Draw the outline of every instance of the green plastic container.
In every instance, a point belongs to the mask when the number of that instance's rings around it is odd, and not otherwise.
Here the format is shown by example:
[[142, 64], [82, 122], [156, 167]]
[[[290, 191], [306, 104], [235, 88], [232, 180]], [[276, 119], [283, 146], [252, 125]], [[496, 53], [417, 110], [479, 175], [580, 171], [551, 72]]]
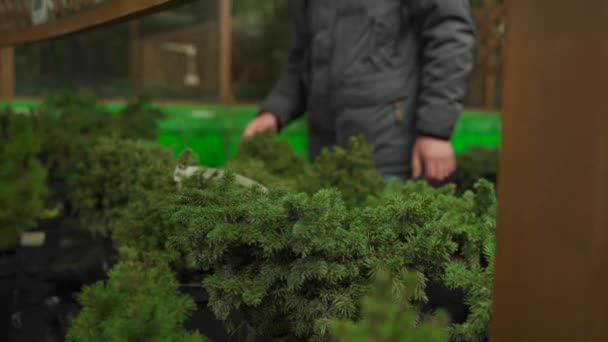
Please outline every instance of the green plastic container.
[[496, 148], [500, 147], [501, 129], [500, 113], [470, 112], [464, 112], [461, 116], [457, 125], [452, 139], [452, 143], [457, 153], [461, 153], [466, 151], [471, 147], [479, 146], [481, 147]]

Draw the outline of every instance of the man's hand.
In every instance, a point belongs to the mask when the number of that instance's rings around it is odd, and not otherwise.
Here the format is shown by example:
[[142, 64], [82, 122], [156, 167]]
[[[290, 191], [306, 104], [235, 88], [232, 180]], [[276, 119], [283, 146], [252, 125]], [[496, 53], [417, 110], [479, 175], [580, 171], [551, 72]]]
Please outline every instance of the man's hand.
[[437, 184], [446, 180], [456, 169], [456, 158], [451, 143], [447, 141], [435, 138], [422, 136], [417, 138], [413, 149], [412, 158], [412, 169], [414, 178], [420, 178], [424, 174], [427, 180], [432, 184]]
[[278, 122], [276, 116], [271, 113], [262, 113], [248, 124], [244, 131], [242, 135], [245, 138], [249, 138], [254, 136], [258, 134], [270, 132], [275, 133], [278, 131]]

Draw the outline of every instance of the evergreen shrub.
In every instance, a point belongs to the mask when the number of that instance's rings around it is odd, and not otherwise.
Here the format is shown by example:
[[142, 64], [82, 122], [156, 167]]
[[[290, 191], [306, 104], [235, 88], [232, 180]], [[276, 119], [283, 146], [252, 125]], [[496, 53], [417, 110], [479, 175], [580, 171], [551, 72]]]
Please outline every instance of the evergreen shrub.
[[2, 162], [0, 168], [0, 251], [11, 247], [17, 242], [21, 233], [26, 230], [35, 226], [37, 219], [41, 217], [44, 207], [44, 202], [47, 192], [46, 183], [46, 174], [45, 170], [37, 158], [41, 143], [34, 131], [33, 120], [27, 115], [17, 114], [8, 110], [0, 111], [0, 158]]
[[[469, 192], [461, 197], [454, 196], [454, 186], [436, 190], [422, 183], [393, 184], [374, 201], [350, 211], [337, 189], [323, 189], [312, 195], [292, 192], [279, 188], [266, 192], [237, 186], [228, 174], [220, 182], [194, 182], [184, 189], [171, 211], [177, 223], [184, 229], [170, 240], [172, 248], [185, 254], [190, 266], [208, 272], [202, 284], [210, 294], [210, 305], [219, 319], [226, 319], [231, 311], [241, 309], [256, 330], [266, 336], [288, 336], [306, 339], [327, 339], [328, 322], [334, 319], [351, 320], [359, 316], [359, 302], [369, 290], [370, 278], [378, 268], [386, 268], [400, 279], [407, 272], [416, 274], [421, 284], [413, 293], [413, 299], [423, 304], [427, 299], [423, 284], [429, 279], [441, 281], [450, 286], [463, 288], [467, 292], [470, 303], [479, 300], [478, 290], [458, 280], [473, 271], [484, 270], [483, 257], [494, 228], [494, 197], [492, 186], [486, 182], [479, 183], [475, 192]], [[471, 316], [468, 321], [452, 328], [454, 337], [483, 335], [490, 316], [479, 315]]]
[[496, 185], [498, 174], [499, 150], [481, 147], [475, 147], [457, 156], [458, 167], [454, 174], [451, 176], [450, 181], [457, 185], [457, 192], [461, 194], [468, 190], [472, 189], [476, 182], [480, 179], [486, 179]]
[[[76, 202], [86, 203], [85, 210], [104, 214], [94, 217], [96, 222], [118, 222], [111, 229], [118, 244], [135, 249], [138, 255], [162, 254], [180, 258], [180, 264], [201, 275], [203, 288], [210, 294], [209, 306], [219, 319], [228, 320], [232, 311], [239, 310], [259, 335], [266, 339], [313, 340], [344, 339], [356, 332], [377, 336], [385, 333], [371, 329], [377, 308], [366, 297], [374, 292], [374, 277], [382, 272], [392, 273], [390, 297], [403, 306], [386, 309], [387, 325], [378, 327], [391, 337], [396, 331], [443, 341], [446, 333], [453, 341], [483, 341], [486, 337], [490, 319], [491, 290], [493, 271], [496, 198], [492, 184], [483, 180], [461, 195], [457, 195], [455, 185], [433, 188], [422, 182], [393, 182], [385, 186], [373, 168], [369, 146], [354, 138], [346, 149], [327, 150], [311, 165], [292, 159], [287, 148], [260, 137], [259, 146], [241, 150], [231, 167], [244, 175], [260, 181], [253, 172], [261, 172], [275, 183], [267, 189], [240, 187], [231, 171], [213, 182], [196, 172], [177, 192], [170, 176], [176, 163], [147, 160], [145, 155], [159, 155], [149, 148], [125, 148], [125, 141], [106, 140], [87, 161], [81, 189], [87, 189]], [[464, 291], [470, 312], [466, 321], [443, 330], [442, 316], [418, 325], [419, 311], [429, 299], [425, 284], [430, 281]], [[285, 178], [299, 172], [302, 176], [285, 183]], [[272, 153], [272, 148], [283, 149], [282, 156]], [[403, 322], [406, 326], [398, 327], [391, 323]], [[386, 296], [376, 301], [390, 301]]]
[[[360, 317], [357, 321], [345, 321], [335, 320], [330, 322], [331, 340], [338, 342], [365, 342], [369, 341], [384, 342], [445, 342], [449, 341], [448, 329], [449, 319], [444, 312], [440, 312], [429, 317], [422, 317], [416, 308], [412, 305], [409, 290], [399, 291], [395, 286], [394, 278], [387, 272], [379, 272], [376, 277], [374, 285], [370, 292], [362, 301]], [[409, 288], [416, 288], [415, 281], [407, 284]]]
[[43, 142], [40, 157], [54, 179], [65, 180], [73, 173], [75, 167], [84, 157], [88, 149], [92, 148], [101, 137], [116, 137], [126, 139], [133, 139], [156, 140], [158, 133], [158, 121], [167, 115], [151, 105], [148, 98], [142, 97], [129, 101], [124, 109], [116, 115], [110, 112], [106, 108], [96, 97], [66, 93], [58, 93], [46, 97], [39, 108], [34, 111], [37, 122], [37, 131]]
[[296, 192], [305, 192], [311, 195], [322, 189], [334, 188], [340, 190], [349, 206], [361, 204], [371, 196], [377, 195], [382, 191], [384, 184], [372, 161], [373, 152], [370, 146], [366, 144], [362, 137], [353, 137], [345, 148], [339, 147], [324, 149], [312, 164], [297, 154], [287, 142], [279, 140], [270, 135], [261, 135], [242, 141], [238, 152], [227, 164], [227, 169], [257, 181], [268, 187], [279, 187]]
[[143, 96], [130, 100], [127, 104], [124, 109], [119, 112], [116, 118], [117, 122], [117, 128], [120, 134], [123, 139], [140, 139], [156, 141], [159, 133], [158, 128], [159, 121], [165, 118], [167, 114], [161, 110], [155, 107], [151, 103], [150, 98]]
[[88, 228], [95, 232], [109, 233], [122, 216], [128, 205], [147, 198], [149, 192], [170, 193], [175, 187], [172, 174], [177, 162], [171, 151], [153, 142], [138, 140], [126, 140], [104, 137], [99, 140], [95, 146], [91, 146], [81, 161], [77, 166], [75, 175], [70, 181], [70, 197], [74, 212]]
[[42, 148], [40, 152], [40, 156], [52, 179], [64, 180], [69, 177], [76, 164], [83, 159], [88, 149], [92, 148], [100, 137], [115, 134], [115, 127], [113, 118], [94, 97], [86, 96], [76, 96], [68, 94], [57, 94], [46, 97], [41, 106], [33, 112], [37, 122], [37, 133], [42, 141]]
[[192, 299], [180, 294], [179, 286], [173, 273], [167, 264], [153, 258], [145, 260], [135, 257], [123, 256], [122, 260], [110, 270], [108, 280], [98, 282], [84, 288], [79, 295], [79, 300], [83, 308], [72, 323], [67, 336], [67, 342], [108, 342], [141, 341], [159, 342], [172, 341], [196, 342], [205, 340], [202, 336], [185, 330], [184, 323], [197, 306]]

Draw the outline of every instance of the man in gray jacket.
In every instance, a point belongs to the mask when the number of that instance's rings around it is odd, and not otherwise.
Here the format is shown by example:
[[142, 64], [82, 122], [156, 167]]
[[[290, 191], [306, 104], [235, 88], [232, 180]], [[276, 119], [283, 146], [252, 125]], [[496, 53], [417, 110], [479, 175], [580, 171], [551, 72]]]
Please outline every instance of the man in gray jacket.
[[296, 0], [298, 7], [286, 71], [262, 105], [260, 113], [247, 127], [243, 133], [246, 138], [262, 132], [277, 132], [304, 113], [309, 113], [309, 150], [311, 159], [316, 157], [322, 148], [346, 144], [350, 136], [362, 134], [375, 149], [374, 162], [385, 178], [397, 177], [403, 179], [424, 177], [434, 183], [443, 181], [454, 171], [456, 164], [450, 138], [462, 108], [462, 102], [467, 90], [467, 81], [473, 65], [474, 43], [474, 29], [468, 0]]

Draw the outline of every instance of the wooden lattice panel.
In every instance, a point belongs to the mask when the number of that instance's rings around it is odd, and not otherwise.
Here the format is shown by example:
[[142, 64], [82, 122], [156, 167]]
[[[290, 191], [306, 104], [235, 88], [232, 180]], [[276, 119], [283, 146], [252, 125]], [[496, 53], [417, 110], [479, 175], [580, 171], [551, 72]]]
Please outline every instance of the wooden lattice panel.
[[29, 1], [9, 0], [0, 0], [0, 32], [6, 32], [12, 30], [19, 29], [27, 26], [31, 24], [29, 6]]
[[504, 6], [499, 0], [485, 0], [475, 8], [473, 13], [477, 26], [477, 44], [478, 48], [477, 55], [477, 63], [485, 69], [492, 69], [496, 67], [497, 61], [501, 59], [504, 42], [504, 29], [505, 13]]
[[477, 31], [476, 74], [482, 77], [484, 86], [484, 107], [487, 109], [494, 109], [497, 105], [498, 92], [497, 83], [501, 79], [505, 39], [505, 7], [502, 0], [479, 0], [474, 3], [473, 14], [476, 23]]

